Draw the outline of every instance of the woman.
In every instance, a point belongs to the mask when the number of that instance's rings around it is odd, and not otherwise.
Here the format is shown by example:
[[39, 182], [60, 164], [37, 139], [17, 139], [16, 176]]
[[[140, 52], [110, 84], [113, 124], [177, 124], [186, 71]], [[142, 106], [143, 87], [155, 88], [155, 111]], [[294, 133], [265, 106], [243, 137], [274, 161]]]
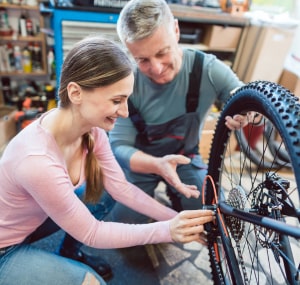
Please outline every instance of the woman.
[[[0, 284], [45, 284], [106, 284], [104, 280], [91, 268], [82, 263], [35, 248], [28, 243], [32, 234], [50, 217], [57, 225], [77, 240], [89, 246], [97, 248], [120, 248], [151, 243], [203, 241], [203, 224], [213, 220], [213, 212], [199, 210], [182, 212], [178, 214], [173, 210], [162, 205], [133, 185], [126, 181], [124, 174], [113, 156], [106, 133], [113, 128], [117, 118], [128, 116], [127, 101], [132, 91], [134, 80], [131, 63], [125, 53], [114, 42], [96, 37], [91, 37], [78, 42], [66, 57], [62, 69], [59, 92], [60, 106], [46, 113], [19, 133], [8, 145], [1, 159], [0, 168]], [[135, 225], [98, 221], [89, 211], [83, 202], [97, 202], [104, 188], [116, 200], [137, 211], [158, 221], [154, 223]], [[79, 199], [74, 190], [86, 182], [86, 191], [83, 201]]]

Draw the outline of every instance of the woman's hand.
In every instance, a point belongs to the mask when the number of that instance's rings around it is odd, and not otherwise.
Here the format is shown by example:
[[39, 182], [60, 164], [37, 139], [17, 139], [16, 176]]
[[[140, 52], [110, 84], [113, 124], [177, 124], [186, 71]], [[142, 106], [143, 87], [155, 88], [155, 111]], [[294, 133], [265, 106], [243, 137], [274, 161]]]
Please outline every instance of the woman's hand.
[[182, 183], [182, 182], [179, 177], [176, 170], [177, 169], [177, 165], [184, 164], [189, 164], [191, 161], [191, 159], [182, 155], [178, 155], [172, 154], [170, 155], [166, 155], [160, 158], [159, 159], [157, 165], [157, 174], [164, 178], [165, 181], [176, 189], [179, 193], [183, 194], [186, 198], [198, 198], [200, 194], [199, 189], [198, 191], [197, 186], [193, 185], [189, 185]]
[[194, 241], [199, 242], [206, 245], [206, 234], [204, 228], [204, 224], [210, 222], [214, 220], [215, 212], [208, 210], [186, 210], [181, 212], [173, 218], [170, 222], [170, 226], [171, 236], [174, 242], [178, 242], [185, 243]]

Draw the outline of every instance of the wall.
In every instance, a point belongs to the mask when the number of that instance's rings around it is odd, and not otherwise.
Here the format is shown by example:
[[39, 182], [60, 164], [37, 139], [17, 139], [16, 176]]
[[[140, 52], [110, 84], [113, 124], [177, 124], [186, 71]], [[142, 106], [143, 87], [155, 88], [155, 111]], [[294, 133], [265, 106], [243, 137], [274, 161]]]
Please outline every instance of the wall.
[[[295, 36], [289, 52], [286, 59], [285, 64], [285, 69], [291, 71], [300, 77], [300, 24], [295, 32]], [[293, 17], [296, 19], [300, 19], [300, 1], [295, 1], [295, 6], [294, 13]]]

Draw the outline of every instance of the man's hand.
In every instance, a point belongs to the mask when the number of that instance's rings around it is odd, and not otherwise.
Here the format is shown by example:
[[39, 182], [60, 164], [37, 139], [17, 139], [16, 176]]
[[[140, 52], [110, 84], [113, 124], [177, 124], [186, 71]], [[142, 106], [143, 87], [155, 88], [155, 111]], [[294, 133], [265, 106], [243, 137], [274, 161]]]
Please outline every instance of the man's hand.
[[176, 168], [177, 170], [177, 165], [182, 164], [189, 164], [191, 160], [183, 155], [179, 155], [171, 154], [172, 155], [167, 155], [158, 159], [157, 168], [158, 169], [157, 174], [163, 177], [165, 181], [175, 188], [175, 189], [186, 197], [189, 198], [193, 197], [194, 198], [198, 198], [200, 194], [200, 193], [195, 185], [189, 185], [182, 183], [177, 173]]
[[242, 128], [251, 123], [256, 125], [257, 124], [261, 121], [262, 115], [259, 114], [255, 112], [251, 111], [252, 112], [248, 112], [245, 114], [237, 114], [232, 117], [228, 116], [226, 116], [225, 120], [225, 125], [231, 130], [237, 130]]

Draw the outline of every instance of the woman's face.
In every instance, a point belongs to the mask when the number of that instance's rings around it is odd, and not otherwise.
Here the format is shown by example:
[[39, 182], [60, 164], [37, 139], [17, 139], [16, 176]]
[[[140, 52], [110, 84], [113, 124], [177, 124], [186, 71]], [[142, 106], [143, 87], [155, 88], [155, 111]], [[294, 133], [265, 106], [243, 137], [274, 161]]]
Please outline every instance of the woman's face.
[[117, 118], [120, 117], [128, 117], [128, 109], [127, 100], [133, 91], [134, 77], [132, 73], [129, 76], [111, 85], [103, 87], [96, 88], [92, 90], [86, 91], [81, 89], [82, 94], [82, 98], [81, 102], [79, 106], [79, 111], [81, 116], [84, 121], [84, 124], [87, 124], [89, 128], [92, 127], [99, 127], [105, 130], [105, 131], [109, 131], [113, 128]]

